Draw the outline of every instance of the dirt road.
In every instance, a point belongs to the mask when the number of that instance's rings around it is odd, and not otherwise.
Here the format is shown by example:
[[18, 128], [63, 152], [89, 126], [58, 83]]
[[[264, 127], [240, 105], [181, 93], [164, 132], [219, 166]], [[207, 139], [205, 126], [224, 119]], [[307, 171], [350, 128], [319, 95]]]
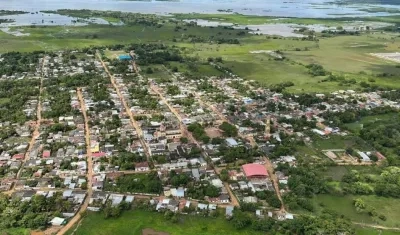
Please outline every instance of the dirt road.
[[109, 77], [112, 84], [125, 109], [127, 114], [128, 114], [130, 121], [132, 125], [135, 129], [137, 133], [142, 146], [147, 157], [148, 161], [150, 161], [150, 156], [147, 145], [143, 138], [143, 133], [141, 128], [135, 119], [133, 114], [124, 97], [121, 93], [119, 88], [116, 82], [114, 77], [109, 70], [107, 66], [102, 59], [100, 54], [98, 51], [96, 54], [103, 67], [105, 71]]
[[265, 166], [271, 179], [273, 183], [276, 194], [281, 203], [281, 211], [284, 212], [285, 212], [285, 208], [284, 203], [282, 199], [279, 187], [279, 181], [274, 173], [274, 169], [271, 162], [270, 162], [269, 158], [265, 157], [264, 156]]
[[87, 159], [87, 186], [88, 190], [87, 191], [87, 195], [82, 205], [79, 210], [71, 220], [56, 234], [60, 235], [64, 234], [78, 222], [81, 218], [81, 213], [85, 211], [87, 208], [89, 204], [89, 202], [93, 192], [92, 189], [93, 167], [92, 155], [91, 153], [90, 132], [87, 114], [86, 109], [87, 111], [86, 106], [83, 98], [81, 88], [78, 88], [77, 91], [78, 98], [80, 103], [81, 111], [83, 115], [85, 124], [85, 137], [87, 153], [86, 155]]
[[[40, 84], [39, 90], [38, 103], [36, 113], [37, 119], [35, 123], [33, 132], [32, 133], [32, 137], [29, 143], [27, 151], [25, 154], [24, 159], [18, 171], [16, 176], [16, 180], [20, 179], [21, 174], [24, 168], [25, 163], [30, 159], [30, 154], [35, 143], [37, 138], [39, 137], [40, 127], [41, 119], [42, 121], [41, 115], [42, 107], [41, 102], [41, 98], [43, 90], [43, 71], [45, 63], [44, 62], [44, 58], [46, 57], [42, 57], [42, 62], [40, 66], [41, 67]], [[17, 182], [15, 182], [12, 186], [12, 188], [8, 191], [2, 193], [9, 195], [10, 195], [15, 191], [15, 187]]]

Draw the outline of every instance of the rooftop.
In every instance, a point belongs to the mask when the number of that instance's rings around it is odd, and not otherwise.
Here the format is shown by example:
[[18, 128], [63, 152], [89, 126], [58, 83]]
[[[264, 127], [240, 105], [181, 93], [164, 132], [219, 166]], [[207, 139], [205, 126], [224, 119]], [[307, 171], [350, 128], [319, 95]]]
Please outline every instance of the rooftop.
[[248, 177], [267, 177], [268, 175], [266, 168], [262, 165], [258, 164], [246, 164], [242, 166], [244, 172], [247, 178]]

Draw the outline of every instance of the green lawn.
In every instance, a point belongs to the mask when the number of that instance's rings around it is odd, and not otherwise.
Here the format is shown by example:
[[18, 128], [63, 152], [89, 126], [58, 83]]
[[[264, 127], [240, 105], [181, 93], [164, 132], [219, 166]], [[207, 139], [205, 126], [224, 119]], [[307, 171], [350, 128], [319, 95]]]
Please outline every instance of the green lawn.
[[84, 235], [107, 235], [111, 234], [136, 235], [141, 235], [142, 229], [149, 228], [159, 231], [167, 232], [171, 235], [186, 235], [190, 234], [203, 235], [224, 235], [228, 234], [233, 235], [240, 235], [263, 234], [248, 230], [237, 230], [224, 218], [206, 218], [199, 216], [181, 216], [177, 224], [165, 220], [164, 216], [161, 213], [134, 210], [124, 212], [122, 216], [116, 219], [104, 219], [102, 213], [89, 213], [85, 218], [75, 234]]

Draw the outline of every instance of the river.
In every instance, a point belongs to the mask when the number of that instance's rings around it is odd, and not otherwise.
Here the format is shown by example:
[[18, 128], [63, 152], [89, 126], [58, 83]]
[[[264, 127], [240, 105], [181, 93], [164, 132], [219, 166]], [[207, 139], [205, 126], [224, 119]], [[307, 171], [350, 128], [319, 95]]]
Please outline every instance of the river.
[[[230, 9], [234, 12], [251, 15], [279, 16], [284, 17], [308, 17], [312, 18], [346, 16], [356, 16], [363, 15], [376, 16], [387, 15], [387, 13], [367, 13], [358, 10], [366, 7], [365, 5], [343, 5], [331, 4], [332, 0], [189, 0], [159, 1], [152, 0], [144, 1], [129, 1], [107, 0], [10, 0], [0, 0], [0, 9], [7, 10], [22, 10], [30, 12], [35, 12], [43, 10], [75, 9], [107, 10], [146, 13], [164, 14], [173, 13], [189, 13], [193, 12], [200, 13], [218, 13], [218, 10], [225, 10]], [[387, 7], [399, 8], [399, 6], [392, 6], [384, 5]], [[381, 5], [370, 5], [368, 7], [378, 7]]]

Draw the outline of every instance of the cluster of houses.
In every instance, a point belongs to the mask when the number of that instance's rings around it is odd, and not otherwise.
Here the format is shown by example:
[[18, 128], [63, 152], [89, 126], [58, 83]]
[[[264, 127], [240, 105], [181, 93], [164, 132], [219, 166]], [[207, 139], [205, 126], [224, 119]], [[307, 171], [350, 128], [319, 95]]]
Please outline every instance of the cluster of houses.
[[[183, 78], [178, 72], [166, 83], [132, 74], [114, 74], [115, 83], [101, 84], [106, 92], [104, 100], [99, 100], [91, 87], [83, 87], [78, 90], [68, 90], [72, 112], [55, 118], [41, 120], [39, 135], [32, 138], [37, 109], [41, 101], [42, 113], [51, 112], [53, 103], [57, 102], [52, 96], [33, 97], [27, 101], [23, 108], [24, 114], [33, 120], [24, 124], [5, 122], [0, 123], [0, 129], [13, 132], [12, 136], [0, 142], [0, 167], [4, 173], [0, 181], [0, 191], [8, 191], [14, 186], [16, 190], [13, 196], [28, 200], [38, 193], [50, 198], [55, 192], [61, 192], [63, 200], [70, 201], [71, 207], [51, 222], [56, 225], [62, 224], [76, 213], [86, 197], [87, 181], [91, 180], [93, 193], [89, 199], [88, 210], [97, 211], [108, 201], [115, 207], [122, 202], [132, 203], [139, 195], [104, 192], [104, 185], [107, 180], [114, 182], [125, 174], [146, 174], [155, 170], [164, 185], [160, 195], [140, 195], [140, 198], [147, 198], [157, 211], [169, 210], [173, 212], [194, 210], [200, 213], [204, 211], [212, 212], [221, 204], [225, 208], [227, 218], [233, 215], [235, 196], [240, 202], [255, 203], [262, 201], [254, 194], [260, 191], [276, 191], [273, 179], [269, 174], [263, 157], [269, 155], [282, 140], [282, 133], [306, 141], [310, 141], [309, 132], [294, 129], [291, 120], [302, 118], [317, 123], [313, 128], [303, 127], [323, 139], [333, 135], [343, 135], [347, 133], [326, 122], [320, 115], [325, 112], [338, 112], [350, 109], [369, 109], [382, 106], [400, 107], [399, 103], [382, 98], [379, 92], [361, 93], [345, 90], [328, 94], [314, 94], [321, 102], [305, 107], [298, 102], [296, 96], [288, 97], [260, 87], [254, 81], [247, 81], [235, 76], [223, 79], [214, 77], [192, 80]], [[54, 57], [47, 56], [39, 61], [36, 71], [21, 75], [51, 79], [66, 75], [85, 73], [108, 77], [100, 62], [91, 56], [76, 52], [58, 52]], [[172, 186], [168, 175], [172, 171], [188, 176], [194, 185], [208, 184], [218, 189], [219, 195], [214, 197], [206, 197], [201, 201], [189, 197], [186, 185]], [[261, 156], [253, 158], [253, 162], [226, 162], [220, 148], [253, 148], [257, 144]], [[93, 162], [93, 179], [87, 179], [88, 166], [85, 133], [85, 122], [81, 112], [86, 112], [89, 120], [90, 151]], [[195, 140], [186, 127], [193, 123], [201, 124], [210, 141]], [[282, 163], [296, 168], [297, 156], [280, 156], [271, 162], [275, 169]], [[260, 209], [255, 214], [260, 217], [275, 216], [279, 219], [293, 219], [293, 215], [277, 213]], [[219, 126], [225, 122], [229, 123], [237, 129], [237, 134], [227, 135]], [[274, 174], [281, 185], [287, 184], [289, 176], [277, 170]], [[145, 101], [131, 91], [139, 87], [145, 91]], [[358, 155], [364, 161], [370, 161], [371, 153], [359, 151]], [[228, 170], [228, 179], [223, 182], [220, 177], [220, 169]], [[351, 102], [332, 102], [337, 99], [351, 100]], [[129, 154], [129, 163], [122, 156]], [[81, 94], [84, 106], [80, 101]], [[385, 158], [380, 154], [379, 159]]]

